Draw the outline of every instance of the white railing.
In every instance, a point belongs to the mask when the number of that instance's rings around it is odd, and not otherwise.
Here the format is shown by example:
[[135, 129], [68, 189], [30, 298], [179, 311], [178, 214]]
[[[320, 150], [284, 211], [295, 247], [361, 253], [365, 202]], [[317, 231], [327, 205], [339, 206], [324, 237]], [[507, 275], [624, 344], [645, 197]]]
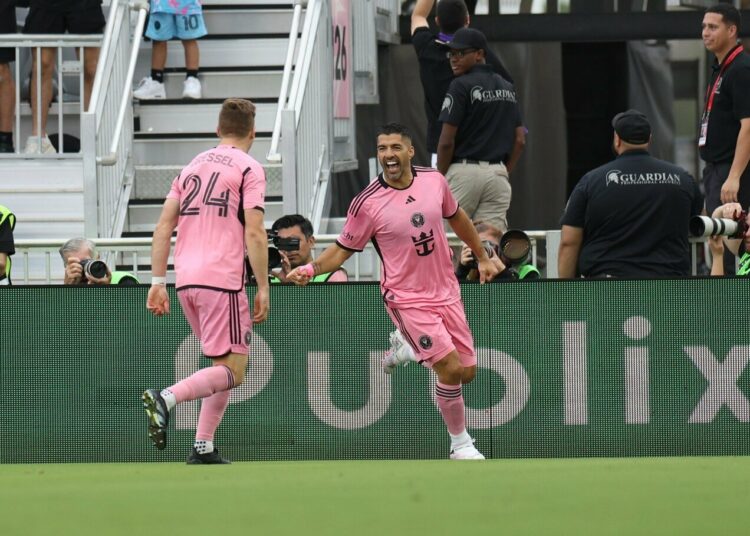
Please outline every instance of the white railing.
[[[134, 164], [132, 159], [133, 135], [133, 117], [131, 97], [132, 78], [148, 9], [148, 2], [141, 0], [130, 2], [126, 0], [118, 0], [112, 2], [104, 36], [89, 108], [81, 117], [82, 131], [81, 147], [84, 160], [84, 198], [85, 236], [108, 237], [119, 236], [123, 226], [134, 173]], [[131, 10], [137, 12], [137, 17], [134, 25], [130, 15]]]
[[324, 193], [326, 188], [321, 183], [326, 181], [332, 164], [331, 157], [333, 149], [333, 117], [332, 86], [333, 58], [330, 36], [331, 21], [330, 4], [327, 0], [310, 0], [308, 4], [288, 103], [281, 113], [281, 135], [284, 213], [300, 213], [311, 217], [316, 192]]
[[[63, 268], [58, 251], [65, 240], [28, 239], [15, 241], [16, 254], [13, 259], [13, 284], [54, 284], [62, 282]], [[143, 282], [149, 282], [151, 239], [145, 238], [93, 239], [101, 256], [113, 268], [115, 261], [119, 269], [132, 272]], [[556, 277], [559, 229], [550, 231], [527, 231], [532, 243], [532, 263], [537, 266], [540, 254], [545, 255], [547, 277]], [[363, 252], [352, 256], [345, 265], [351, 281], [361, 281], [378, 280], [380, 273], [380, 265], [379, 258], [372, 245], [368, 244]], [[319, 254], [327, 247], [335, 242], [339, 235], [330, 234], [316, 236], [315, 256]], [[37, 257], [41, 254], [45, 259], [46, 273], [30, 275], [29, 260], [31, 256]], [[697, 274], [697, 249], [705, 246], [705, 239], [691, 239], [692, 275]], [[451, 246], [457, 246], [462, 243], [452, 232], [448, 236]], [[170, 269], [167, 274], [170, 282], [174, 282], [174, 272]]]
[[[0, 153], [2, 159], [32, 158], [53, 159], [61, 158], [63, 153], [72, 158], [82, 158], [78, 153], [64, 150], [64, 145], [58, 141], [56, 154], [23, 154], [24, 140], [32, 134], [32, 128], [36, 126], [39, 147], [41, 144], [41, 133], [46, 130], [51, 132], [57, 129], [58, 140], [62, 138], [62, 133], [80, 134], [78, 118], [83, 112], [84, 104], [83, 100], [84, 78], [83, 60], [85, 48], [99, 47], [102, 35], [40, 34], [0, 34], [0, 47], [15, 49], [14, 73], [15, 87], [15, 116], [14, 127], [15, 153]], [[32, 84], [25, 87], [25, 81], [30, 79], [27, 75], [27, 68], [31, 69], [32, 55], [36, 58], [35, 64], [36, 68], [31, 75], [35, 80], [35, 102], [42, 102], [42, 67], [41, 57], [42, 49], [54, 49], [56, 53], [56, 76], [54, 77], [53, 100], [45, 129], [42, 125], [42, 115], [38, 114], [33, 118], [30, 104], [24, 98], [31, 100]], [[66, 59], [73, 51], [78, 59]], [[30, 121], [21, 123], [24, 116], [30, 116]], [[69, 83], [72, 87], [67, 91]]]

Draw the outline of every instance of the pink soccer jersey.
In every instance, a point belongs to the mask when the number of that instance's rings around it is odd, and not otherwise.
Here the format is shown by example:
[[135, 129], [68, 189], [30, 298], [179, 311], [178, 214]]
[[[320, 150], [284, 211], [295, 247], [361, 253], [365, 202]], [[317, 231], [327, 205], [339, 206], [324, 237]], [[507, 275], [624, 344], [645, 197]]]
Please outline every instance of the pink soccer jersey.
[[339, 246], [354, 251], [361, 251], [368, 241], [372, 241], [382, 261], [381, 288], [386, 304], [392, 308], [450, 304], [460, 299], [459, 285], [453, 271], [450, 251], [444, 229], [443, 219], [452, 217], [458, 211], [458, 205], [444, 176], [434, 169], [412, 167], [413, 180], [410, 186], [404, 189], [392, 188], [380, 175], [350, 203], [345, 225], [337, 241]]
[[237, 148], [226, 145], [220, 145], [196, 156], [174, 181], [167, 198], [176, 199], [180, 205], [176, 244], [174, 257], [177, 289], [188, 287], [198, 287], [237, 291], [243, 288], [245, 275], [244, 209], [258, 208], [263, 210], [266, 183], [264, 170], [257, 161]]

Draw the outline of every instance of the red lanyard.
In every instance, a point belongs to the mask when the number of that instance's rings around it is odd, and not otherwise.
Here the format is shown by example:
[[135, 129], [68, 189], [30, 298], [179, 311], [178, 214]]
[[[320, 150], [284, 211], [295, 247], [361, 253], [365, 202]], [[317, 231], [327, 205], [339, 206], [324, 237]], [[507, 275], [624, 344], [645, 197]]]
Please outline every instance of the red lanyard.
[[707, 91], [706, 99], [707, 99], [706, 111], [708, 114], [712, 110], [714, 97], [715, 95], [724, 73], [732, 62], [739, 54], [743, 52], [743, 47], [739, 44], [735, 49], [722, 63], [719, 74], [710, 89], [710, 94], [708, 90]]

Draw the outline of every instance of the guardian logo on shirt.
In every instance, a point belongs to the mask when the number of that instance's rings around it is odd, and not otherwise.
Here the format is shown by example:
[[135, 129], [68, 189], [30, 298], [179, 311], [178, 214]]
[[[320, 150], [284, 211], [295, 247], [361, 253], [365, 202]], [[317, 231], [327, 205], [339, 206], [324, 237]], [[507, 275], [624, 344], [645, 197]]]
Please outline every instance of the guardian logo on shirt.
[[486, 90], [480, 86], [474, 86], [470, 92], [472, 105], [476, 102], [490, 102], [503, 101], [516, 103], [516, 96], [514, 91], [505, 89]]
[[606, 174], [606, 186], [613, 184], [620, 186], [639, 185], [648, 185], [663, 184], [678, 185], [681, 183], [679, 174], [675, 174], [663, 172], [629, 173], [624, 173], [619, 170], [612, 170]]
[[452, 95], [448, 94], [447, 94], [444, 99], [441, 109], [441, 111], [446, 110], [450, 113], [451, 113], [453, 104], [453, 99]]

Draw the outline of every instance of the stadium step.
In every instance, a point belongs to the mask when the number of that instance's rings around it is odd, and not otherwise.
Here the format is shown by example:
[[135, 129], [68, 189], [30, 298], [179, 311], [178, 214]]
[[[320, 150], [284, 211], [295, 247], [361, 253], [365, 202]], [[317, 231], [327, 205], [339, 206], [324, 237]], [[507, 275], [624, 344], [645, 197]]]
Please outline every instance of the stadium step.
[[[200, 73], [202, 87], [203, 99], [224, 99], [238, 96], [238, 90], [252, 100], [273, 98], [277, 102], [280, 91], [283, 70], [266, 68], [262, 70], [249, 70], [242, 67], [230, 70], [216, 70], [202, 69]], [[179, 98], [182, 94], [185, 77], [185, 68], [180, 68], [165, 72], [165, 83], [167, 97]], [[138, 80], [150, 74], [144, 69], [136, 79]]]
[[260, 6], [244, 5], [232, 6], [222, 2], [223, 5], [211, 5], [203, 2], [203, 14], [205, 23], [210, 35], [259, 33], [257, 34], [284, 34], [290, 31], [293, 15], [290, 9], [283, 9], [266, 6]]
[[[150, 237], [154, 230], [162, 209], [163, 199], [157, 199], [131, 200], [128, 209], [128, 213], [123, 236], [145, 236]], [[264, 220], [267, 228], [269, 228], [275, 220], [283, 215], [283, 207], [280, 198], [269, 197], [266, 199]]]
[[[217, 120], [222, 104], [222, 99], [169, 99], [165, 100], [142, 101], [137, 105], [135, 112], [139, 119], [141, 133], [187, 133], [200, 132], [216, 128]], [[277, 108], [276, 99], [255, 99], [256, 110], [255, 121], [255, 127], [257, 132], [272, 132]]]
[[[213, 36], [209, 35], [199, 41], [201, 67], [239, 67], [246, 66], [250, 58], [253, 67], [276, 67], [284, 65], [287, 51], [288, 34], [276, 34], [253, 36], [217, 35]], [[184, 51], [179, 42], [172, 42], [168, 48], [166, 68], [185, 68]], [[151, 46], [150, 42], [143, 42], [138, 54], [139, 73], [147, 72], [150, 68], [151, 60]]]
[[[180, 164], [170, 165], [147, 166], [143, 165], [136, 166], [136, 175], [133, 192], [131, 194], [131, 199], [162, 199], [169, 190], [174, 179], [182, 170], [184, 165]], [[281, 169], [281, 164], [265, 164], [264, 169], [266, 176], [266, 197], [278, 197], [282, 196]]]
[[[205, 132], [182, 135], [172, 134], [150, 134], [136, 133], [134, 147], [134, 157], [136, 164], [140, 166], [147, 165], [151, 166], [158, 165], [177, 165], [184, 166], [197, 154], [216, 146], [218, 140], [215, 134], [210, 132]], [[264, 165], [270, 145], [270, 135], [260, 133], [248, 153]]]

